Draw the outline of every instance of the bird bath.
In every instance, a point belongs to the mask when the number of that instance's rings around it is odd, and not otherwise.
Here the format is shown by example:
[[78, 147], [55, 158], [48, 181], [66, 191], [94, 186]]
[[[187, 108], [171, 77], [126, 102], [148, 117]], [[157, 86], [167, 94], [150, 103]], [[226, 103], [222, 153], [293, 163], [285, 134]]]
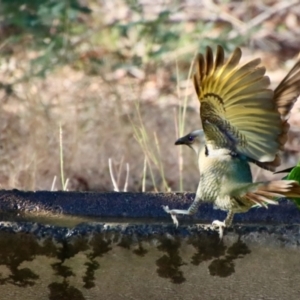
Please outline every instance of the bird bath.
[[285, 200], [278, 206], [273, 206], [268, 209], [252, 209], [249, 213], [237, 215], [232, 228], [227, 229], [223, 241], [219, 240], [218, 234], [202, 224], [209, 224], [212, 220], [225, 218], [225, 213], [214, 209], [208, 204], [202, 204], [196, 217], [181, 217], [178, 229], [171, 222], [171, 218], [161, 209], [161, 205], [179, 208], [187, 207], [193, 199], [193, 194], [111, 193], [41, 192], [24, 192], [14, 191], [0, 191], [0, 207], [2, 212], [0, 226], [0, 287], [1, 299], [177, 299], [299, 299], [300, 261], [299, 253], [300, 243], [300, 213], [293, 204]]

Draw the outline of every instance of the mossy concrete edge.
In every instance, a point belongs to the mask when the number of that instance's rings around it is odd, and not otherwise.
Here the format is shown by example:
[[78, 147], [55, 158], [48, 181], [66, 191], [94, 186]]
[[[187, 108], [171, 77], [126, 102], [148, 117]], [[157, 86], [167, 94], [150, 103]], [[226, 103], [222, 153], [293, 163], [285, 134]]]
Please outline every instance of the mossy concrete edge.
[[[126, 223], [126, 219], [142, 219], [163, 220], [171, 222], [170, 216], [163, 211], [162, 206], [167, 205], [171, 208], [176, 208], [181, 209], [188, 208], [194, 198], [194, 193], [154, 193], [110, 192], [90, 192], [38, 191], [0, 190], [0, 210], [3, 212], [28, 212], [37, 213], [45, 211], [56, 214], [63, 214], [75, 216], [86, 216], [104, 218], [116, 218], [123, 219]], [[253, 208], [246, 213], [236, 214], [234, 219], [234, 223], [255, 224], [257, 223], [273, 225], [278, 224], [300, 224], [300, 211], [290, 200], [282, 199], [278, 205], [270, 205], [268, 209], [262, 208]], [[212, 204], [202, 202], [195, 216], [180, 216], [179, 221], [195, 222], [200, 223], [209, 223], [216, 219], [221, 220], [225, 218], [226, 212], [214, 208]]]

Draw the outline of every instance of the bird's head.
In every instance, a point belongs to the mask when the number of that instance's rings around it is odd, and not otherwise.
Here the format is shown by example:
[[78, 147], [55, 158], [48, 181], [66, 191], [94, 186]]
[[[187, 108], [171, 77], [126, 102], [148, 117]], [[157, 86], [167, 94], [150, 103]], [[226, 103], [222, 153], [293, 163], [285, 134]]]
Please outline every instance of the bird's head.
[[175, 145], [186, 145], [193, 149], [198, 155], [200, 150], [204, 145], [204, 135], [203, 130], [196, 130], [176, 140]]

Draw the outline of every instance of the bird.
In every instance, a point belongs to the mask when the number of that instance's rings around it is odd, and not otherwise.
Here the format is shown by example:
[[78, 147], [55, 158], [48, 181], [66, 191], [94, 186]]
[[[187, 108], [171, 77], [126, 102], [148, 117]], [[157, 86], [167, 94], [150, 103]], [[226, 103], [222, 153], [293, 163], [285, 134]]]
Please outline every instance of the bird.
[[284, 197], [300, 197], [300, 187], [298, 182], [294, 180], [281, 180], [254, 182], [251, 174], [250, 163], [254, 163], [261, 168], [274, 172], [281, 163], [280, 154], [287, 140], [289, 127], [288, 118], [291, 110], [300, 93], [300, 59], [298, 61], [274, 90], [269, 89], [270, 79], [265, 75], [266, 69], [261, 65], [261, 59], [257, 58], [252, 60], [245, 64], [239, 64], [243, 53], [238, 46], [227, 60], [225, 60], [225, 52], [222, 46], [217, 46], [215, 57], [211, 48], [208, 46], [204, 55], [199, 53], [195, 61], [196, 71], [193, 77], [194, 87], [200, 103], [200, 117], [203, 129], [193, 131], [175, 142], [175, 145], [187, 145], [196, 152], [200, 174], [199, 182], [194, 200], [188, 209], [170, 209], [167, 205], [162, 208], [171, 215], [175, 226], [179, 224], [176, 215], [181, 214], [191, 215], [197, 212], [199, 206], [202, 201], [211, 202], [218, 208], [228, 212], [225, 221], [214, 220], [212, 224], [214, 228], [218, 230], [221, 239], [225, 228], [230, 226], [236, 213], [243, 213], [255, 206], [266, 207], [270, 204], [279, 204], [276, 199]]

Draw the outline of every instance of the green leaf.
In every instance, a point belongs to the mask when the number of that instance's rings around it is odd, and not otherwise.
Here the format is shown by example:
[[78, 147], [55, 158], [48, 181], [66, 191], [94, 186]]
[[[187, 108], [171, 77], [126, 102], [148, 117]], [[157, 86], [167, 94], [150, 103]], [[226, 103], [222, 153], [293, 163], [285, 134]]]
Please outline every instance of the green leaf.
[[[300, 162], [298, 162], [298, 164], [292, 169], [288, 175], [283, 178], [283, 179], [288, 180], [294, 180], [298, 182], [300, 185]], [[298, 198], [288, 198], [290, 199], [294, 202], [299, 209], [300, 209], [300, 197]]]
[[287, 179], [290, 180], [295, 180], [300, 183], [300, 167], [298, 164], [297, 166], [293, 168], [289, 174], [287, 175]]

